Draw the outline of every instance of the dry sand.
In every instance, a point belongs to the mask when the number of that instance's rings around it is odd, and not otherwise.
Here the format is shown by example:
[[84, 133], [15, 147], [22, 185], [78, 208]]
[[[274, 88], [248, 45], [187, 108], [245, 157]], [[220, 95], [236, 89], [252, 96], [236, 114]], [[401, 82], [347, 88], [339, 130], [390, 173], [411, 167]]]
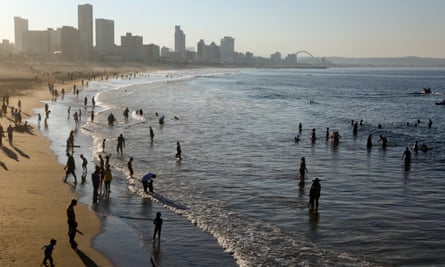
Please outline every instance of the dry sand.
[[[101, 231], [100, 221], [96, 214], [89, 210], [87, 206], [79, 203], [75, 208], [79, 228], [85, 234], [75, 236], [79, 246], [79, 251], [72, 250], [68, 241], [66, 209], [71, 200], [76, 197], [70, 186], [62, 182], [65, 174], [63, 167], [49, 149], [49, 141], [45, 139], [36, 128], [29, 131], [15, 131], [12, 146], [8, 142], [7, 136], [3, 138], [3, 144], [0, 151], [0, 266], [38, 266], [42, 262], [44, 254], [42, 248], [53, 238], [57, 240], [53, 255], [56, 266], [114, 266], [103, 255], [90, 247], [90, 240]], [[19, 99], [24, 120], [33, 115], [32, 109], [44, 105], [39, 101], [51, 99], [47, 85], [49, 81], [54, 82], [58, 89], [64, 79], [64, 88], [70, 88], [70, 84], [80, 82], [69, 80], [68, 76], [63, 76], [68, 72], [85, 72], [92, 71], [91, 67], [64, 65], [20, 64], [0, 63], [0, 97], [9, 94], [9, 106], [16, 107]], [[8, 106], [7, 116], [0, 117], [0, 122], [6, 134], [6, 129], [9, 124], [15, 126]], [[109, 73], [122, 72], [122, 69], [106, 69]], [[103, 72], [105, 68], [99, 67], [94, 70]]]

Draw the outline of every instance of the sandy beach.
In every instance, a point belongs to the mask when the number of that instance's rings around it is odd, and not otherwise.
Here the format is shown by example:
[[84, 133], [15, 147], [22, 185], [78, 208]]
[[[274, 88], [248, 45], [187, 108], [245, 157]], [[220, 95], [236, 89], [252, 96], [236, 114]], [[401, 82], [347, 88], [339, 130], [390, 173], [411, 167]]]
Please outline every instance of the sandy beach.
[[80, 82], [75, 76], [73, 80], [66, 81], [61, 78], [55, 79], [54, 69], [62, 69], [61, 74], [78, 70], [76, 66], [50, 66], [47, 72], [42, 70], [45, 66], [40, 65], [36, 68], [29, 65], [19, 65], [13, 63], [0, 65], [0, 96], [10, 95], [7, 114], [2, 114], [0, 121], [4, 131], [4, 135], [0, 155], [0, 170], [1, 174], [0, 183], [0, 226], [1, 232], [0, 239], [1, 247], [0, 266], [36, 266], [42, 263], [44, 255], [42, 247], [48, 244], [52, 238], [58, 240], [53, 253], [53, 257], [57, 266], [114, 266], [103, 255], [91, 248], [91, 239], [100, 232], [101, 226], [100, 221], [96, 214], [89, 210], [87, 206], [79, 203], [75, 208], [78, 229], [84, 233], [75, 237], [80, 249], [76, 251], [71, 248], [68, 239], [66, 210], [69, 204], [76, 196], [69, 185], [62, 182], [65, 175], [63, 165], [59, 164], [49, 149], [49, 141], [45, 139], [37, 129], [18, 127], [14, 128], [12, 145], [8, 143], [6, 128], [10, 125], [14, 126], [14, 120], [10, 111], [12, 106], [17, 108], [20, 99], [22, 114], [22, 123], [33, 114], [33, 109], [44, 105], [40, 102], [51, 98], [47, 83], [52, 81], [57, 89], [63, 83], [63, 87], [70, 88], [74, 84]]

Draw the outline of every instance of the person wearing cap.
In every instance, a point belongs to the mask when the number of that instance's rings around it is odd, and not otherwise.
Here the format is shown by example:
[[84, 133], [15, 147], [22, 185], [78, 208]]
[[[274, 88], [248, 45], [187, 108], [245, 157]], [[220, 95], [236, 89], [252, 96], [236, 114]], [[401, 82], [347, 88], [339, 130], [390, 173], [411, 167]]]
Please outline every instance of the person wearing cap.
[[309, 207], [312, 211], [313, 210], [317, 211], [319, 206], [319, 200], [321, 188], [320, 181], [318, 177], [316, 177], [313, 181], [309, 194], [310, 198], [309, 203]]

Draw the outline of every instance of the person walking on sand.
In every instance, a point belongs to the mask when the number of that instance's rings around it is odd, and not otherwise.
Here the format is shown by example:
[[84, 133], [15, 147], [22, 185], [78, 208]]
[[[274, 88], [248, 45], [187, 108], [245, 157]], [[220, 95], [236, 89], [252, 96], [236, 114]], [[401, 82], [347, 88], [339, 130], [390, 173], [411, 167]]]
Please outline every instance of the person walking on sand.
[[2, 125], [0, 123], [0, 146], [2, 146], [2, 140], [4, 133]]
[[67, 217], [68, 229], [69, 241], [73, 249], [77, 248], [77, 244], [75, 241], [75, 237], [77, 230], [77, 224], [74, 208], [77, 204], [77, 200], [76, 199], [72, 199], [71, 202], [66, 211]]
[[44, 248], [44, 258], [41, 265], [48, 266], [48, 262], [47, 264], [48, 260], [50, 265], [52, 267], [56, 266], [54, 264], [54, 262], [52, 257], [52, 253], [57, 242], [55, 239], [51, 239], [49, 244], [42, 247], [43, 250]]
[[310, 210], [314, 210], [317, 211], [319, 206], [319, 201], [321, 188], [320, 181], [318, 177], [316, 177], [313, 181], [313, 183], [310, 189], [309, 196], [310, 196], [309, 205]]
[[117, 153], [123, 154], [123, 149], [125, 146], [125, 137], [124, 139], [123, 134], [120, 134], [117, 140], [117, 149], [116, 147]]
[[156, 235], [158, 235], [158, 242], [160, 242], [161, 236], [161, 232], [163, 221], [163, 219], [161, 217], [161, 212], [157, 212], [156, 217], [153, 221], [154, 226], [155, 225], [153, 237], [153, 240], [156, 240]]
[[13, 128], [10, 123], [9, 126], [7, 128], [8, 141], [11, 146], [12, 146], [13, 138]]
[[77, 182], [77, 178], [75, 172], [75, 161], [73, 156], [72, 155], [72, 154], [67, 153], [67, 157], [68, 157], [66, 164], [64, 168], [66, 172], [66, 176], [65, 177], [64, 182], [66, 182], [69, 174], [71, 174], [74, 176], [75, 182], [76, 184]]
[[130, 157], [129, 162], [128, 160], [127, 166], [129, 171], [130, 177], [133, 177], [134, 172], [133, 169], [132, 165], [133, 159], [133, 157]]

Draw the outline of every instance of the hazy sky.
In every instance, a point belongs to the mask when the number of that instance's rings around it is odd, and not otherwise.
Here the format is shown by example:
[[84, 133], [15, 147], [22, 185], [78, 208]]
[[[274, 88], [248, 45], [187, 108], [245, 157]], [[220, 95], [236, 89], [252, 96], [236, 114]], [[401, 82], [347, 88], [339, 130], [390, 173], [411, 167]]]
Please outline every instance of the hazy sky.
[[77, 27], [77, 5], [88, 3], [93, 4], [93, 17], [111, 19], [115, 21], [116, 44], [120, 46], [120, 36], [128, 32], [143, 36], [145, 44], [151, 43], [174, 48], [174, 25], [180, 25], [186, 35], [186, 47], [196, 47], [198, 41], [203, 38], [207, 44], [213, 41], [219, 45], [221, 37], [228, 36], [235, 38], [235, 50], [243, 53], [249, 51], [261, 56], [268, 56], [278, 50], [284, 56], [304, 49], [316, 56], [379, 57], [416, 56], [445, 58], [445, 0], [213, 0], [128, 0], [124, 1], [106, 0], [85, 1], [61, 0], [1, 0], [0, 17], [0, 39], [14, 40], [13, 17], [18, 16], [28, 19], [30, 30], [44, 30], [49, 27], [55, 28], [65, 25]]

